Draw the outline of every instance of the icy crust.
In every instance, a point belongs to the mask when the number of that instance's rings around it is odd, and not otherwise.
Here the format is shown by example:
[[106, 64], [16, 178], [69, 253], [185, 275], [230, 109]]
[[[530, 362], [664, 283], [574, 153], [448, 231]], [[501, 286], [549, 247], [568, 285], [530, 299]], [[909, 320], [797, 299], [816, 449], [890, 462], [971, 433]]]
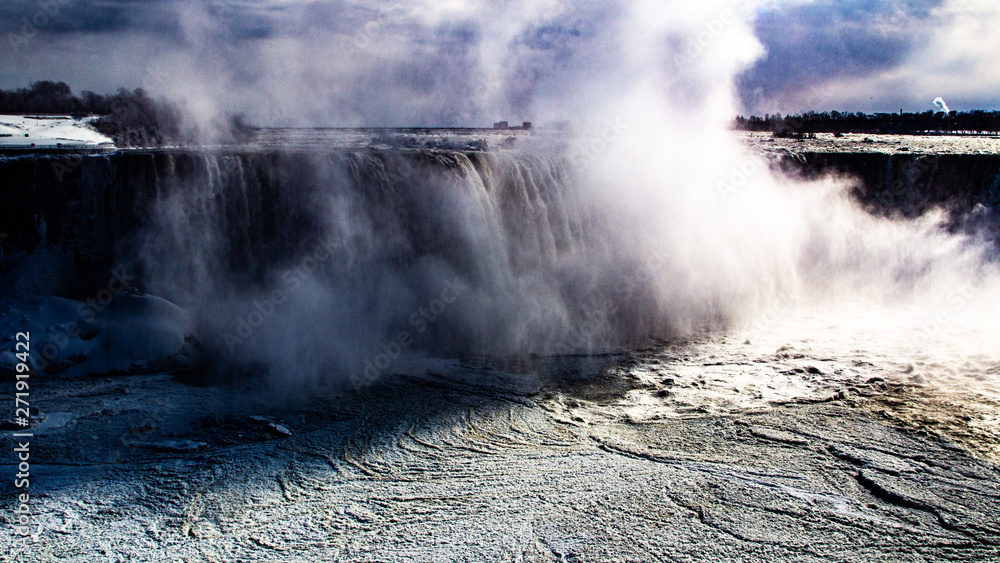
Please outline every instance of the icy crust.
[[79, 376], [119, 373], [129, 374], [186, 369], [194, 364], [198, 347], [193, 317], [186, 311], [166, 300], [155, 296], [121, 293], [113, 296], [109, 304], [103, 305], [97, 300], [79, 301], [57, 297], [44, 297], [10, 303], [0, 309], [0, 329], [7, 344], [0, 353], [0, 370], [13, 372], [17, 360], [12, 342], [15, 333], [30, 332], [31, 351], [30, 360], [34, 370], [50, 375]]
[[[194, 387], [161, 375], [57, 381], [39, 387], [37, 400], [50, 411], [34, 429], [32, 461], [35, 527], [25, 546], [9, 550], [16, 561], [387, 561], [557, 561], [793, 561], [798, 562], [997, 561], [1000, 554], [1000, 473], [998, 467], [928, 433], [906, 432], [868, 415], [851, 398], [792, 405], [756, 412], [639, 421], [607, 415], [635, 383], [617, 376], [616, 362], [588, 372], [572, 357], [534, 366], [545, 389], [535, 395], [469, 384], [459, 367], [430, 379], [386, 378], [362, 393], [322, 390], [292, 397], [280, 386]], [[9, 510], [0, 512], [0, 541], [9, 546], [13, 537]], [[634, 355], [623, 366], [645, 371], [661, 369]], [[13, 499], [13, 479], [0, 482], [0, 499]], [[0, 439], [8, 451], [16, 446], [6, 433]]]
[[983, 135], [917, 135], [863, 134], [849, 133], [838, 136], [831, 133], [817, 133], [814, 138], [802, 139], [773, 137], [770, 133], [734, 131], [733, 135], [756, 153], [777, 156], [789, 154], [817, 153], [866, 154], [896, 154], [905, 153], [921, 155], [983, 155], [1000, 154], [1000, 137]]

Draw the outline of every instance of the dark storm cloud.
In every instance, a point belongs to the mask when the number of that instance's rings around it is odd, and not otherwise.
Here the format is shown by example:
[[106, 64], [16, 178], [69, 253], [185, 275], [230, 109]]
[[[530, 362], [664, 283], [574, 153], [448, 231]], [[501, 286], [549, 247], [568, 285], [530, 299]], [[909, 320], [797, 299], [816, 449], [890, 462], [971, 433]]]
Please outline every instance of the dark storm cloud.
[[176, 0], [110, 0], [88, 1], [56, 0], [6, 0], [0, 7], [0, 19], [5, 32], [20, 30], [25, 20], [32, 21], [39, 12], [45, 13], [44, 23], [39, 25], [42, 19], [33, 20], [35, 24], [43, 34], [79, 33], [110, 33], [137, 30], [142, 30], [169, 35], [178, 31], [176, 14], [173, 8]]
[[179, 16], [185, 7], [202, 7], [205, 14], [215, 22], [228, 38], [237, 40], [266, 38], [277, 32], [302, 29], [301, 22], [329, 27], [343, 11], [338, 3], [311, 3], [297, 8], [298, 14], [287, 6], [273, 3], [249, 3], [218, 1], [196, 2], [189, 0], [9, 0], [0, 5], [0, 18], [4, 32], [19, 31], [25, 20], [30, 21], [40, 11], [48, 14], [43, 25], [36, 25], [43, 36], [57, 36], [63, 34], [93, 34], [140, 33], [172, 41], [183, 40], [183, 27]]
[[[794, 5], [780, 4], [761, 11], [754, 30], [768, 53], [740, 79], [741, 95], [746, 106], [752, 110], [782, 100], [825, 81], [868, 75], [902, 65], [913, 49], [926, 43], [930, 34], [936, 27], [932, 11], [943, 4], [943, 0], [910, 0], [906, 1], [864, 0], [845, 1], [823, 0], [817, 2]], [[811, 96], [818, 104], [824, 101]]]

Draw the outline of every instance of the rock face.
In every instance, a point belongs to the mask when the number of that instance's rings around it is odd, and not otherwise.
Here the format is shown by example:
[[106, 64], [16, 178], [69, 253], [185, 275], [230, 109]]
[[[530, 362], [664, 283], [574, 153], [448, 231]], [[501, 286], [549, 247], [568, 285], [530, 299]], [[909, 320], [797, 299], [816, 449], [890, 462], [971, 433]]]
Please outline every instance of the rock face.
[[910, 217], [916, 217], [935, 207], [943, 207], [959, 215], [971, 213], [978, 204], [995, 210], [1000, 202], [1000, 154], [948, 154], [938, 155], [863, 153], [824, 153], [802, 152], [779, 158], [775, 163], [781, 170], [812, 177], [828, 174], [837, 174], [855, 178], [859, 180], [853, 192], [856, 198], [877, 213]]

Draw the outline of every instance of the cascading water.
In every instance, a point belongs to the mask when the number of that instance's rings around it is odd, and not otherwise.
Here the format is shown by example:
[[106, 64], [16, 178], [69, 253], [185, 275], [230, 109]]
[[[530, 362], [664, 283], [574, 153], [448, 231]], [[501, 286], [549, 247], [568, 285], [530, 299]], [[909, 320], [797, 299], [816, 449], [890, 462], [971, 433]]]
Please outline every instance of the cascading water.
[[[183, 151], [137, 152], [86, 158], [60, 183], [39, 182], [43, 194], [64, 186], [63, 203], [44, 203], [34, 213], [61, 227], [46, 233], [51, 247], [75, 249], [76, 279], [94, 279], [94, 288], [82, 287], [82, 296], [94, 295], [114, 267], [135, 274], [138, 289], [174, 302], [196, 316], [205, 357], [221, 372], [249, 364], [270, 371], [293, 371], [305, 378], [356, 376], [387, 346], [397, 354], [520, 356], [533, 353], [574, 353], [627, 347], [653, 337], [670, 337], [750, 323], [793, 295], [828, 302], [837, 295], [910, 296], [914, 298], [955, 284], [948, 279], [977, 279], [987, 245], [943, 232], [933, 216], [914, 222], [879, 219], [875, 216], [945, 205], [959, 217], [994, 192], [995, 159], [829, 154], [777, 161], [776, 166], [818, 177], [825, 171], [856, 174], [862, 181], [853, 192], [870, 213], [843, 196], [839, 183], [822, 182], [784, 187], [762, 176], [727, 202], [711, 190], [683, 190], [668, 182], [647, 208], [629, 209], [638, 200], [625, 188], [619, 201], [596, 198], [588, 187], [601, 170], [583, 169], [558, 150], [517, 151], [360, 149], [288, 150]], [[938, 185], [970, 161], [975, 165], [962, 190]], [[13, 234], [18, 242], [38, 235], [34, 223]], [[47, 167], [32, 162], [31, 174], [43, 180]], [[24, 160], [5, 163], [15, 174]]]
[[[671, 328], [659, 311], [641, 306], [642, 291], [615, 295], [615, 319], [611, 319], [605, 303], [618, 280], [634, 274], [637, 267], [617, 252], [600, 213], [580, 201], [572, 171], [561, 158], [514, 153], [371, 150], [350, 152], [180, 155], [166, 154], [154, 157], [155, 180], [142, 186], [123, 181], [127, 194], [116, 194], [136, 216], [117, 222], [137, 226], [118, 238], [117, 264], [139, 273], [141, 288], [199, 312], [202, 339], [223, 362], [270, 362], [294, 333], [294, 365], [306, 370], [356, 371], [379, 346], [404, 330], [412, 333], [411, 351], [513, 355], [533, 352], [582, 351], [627, 344], [653, 334], [646, 329], [657, 326], [666, 334]], [[441, 308], [441, 294], [452, 292], [457, 305]]]

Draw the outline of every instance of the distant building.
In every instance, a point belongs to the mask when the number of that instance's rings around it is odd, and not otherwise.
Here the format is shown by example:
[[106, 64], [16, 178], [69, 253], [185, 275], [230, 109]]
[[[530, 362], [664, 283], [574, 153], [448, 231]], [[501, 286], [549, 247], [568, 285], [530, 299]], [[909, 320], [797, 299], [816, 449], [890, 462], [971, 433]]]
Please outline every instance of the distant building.
[[493, 128], [499, 130], [528, 130], [532, 129], [532, 122], [523, 122], [522, 125], [518, 126], [517, 125], [511, 126], [508, 121], [501, 121], [494, 123]]

